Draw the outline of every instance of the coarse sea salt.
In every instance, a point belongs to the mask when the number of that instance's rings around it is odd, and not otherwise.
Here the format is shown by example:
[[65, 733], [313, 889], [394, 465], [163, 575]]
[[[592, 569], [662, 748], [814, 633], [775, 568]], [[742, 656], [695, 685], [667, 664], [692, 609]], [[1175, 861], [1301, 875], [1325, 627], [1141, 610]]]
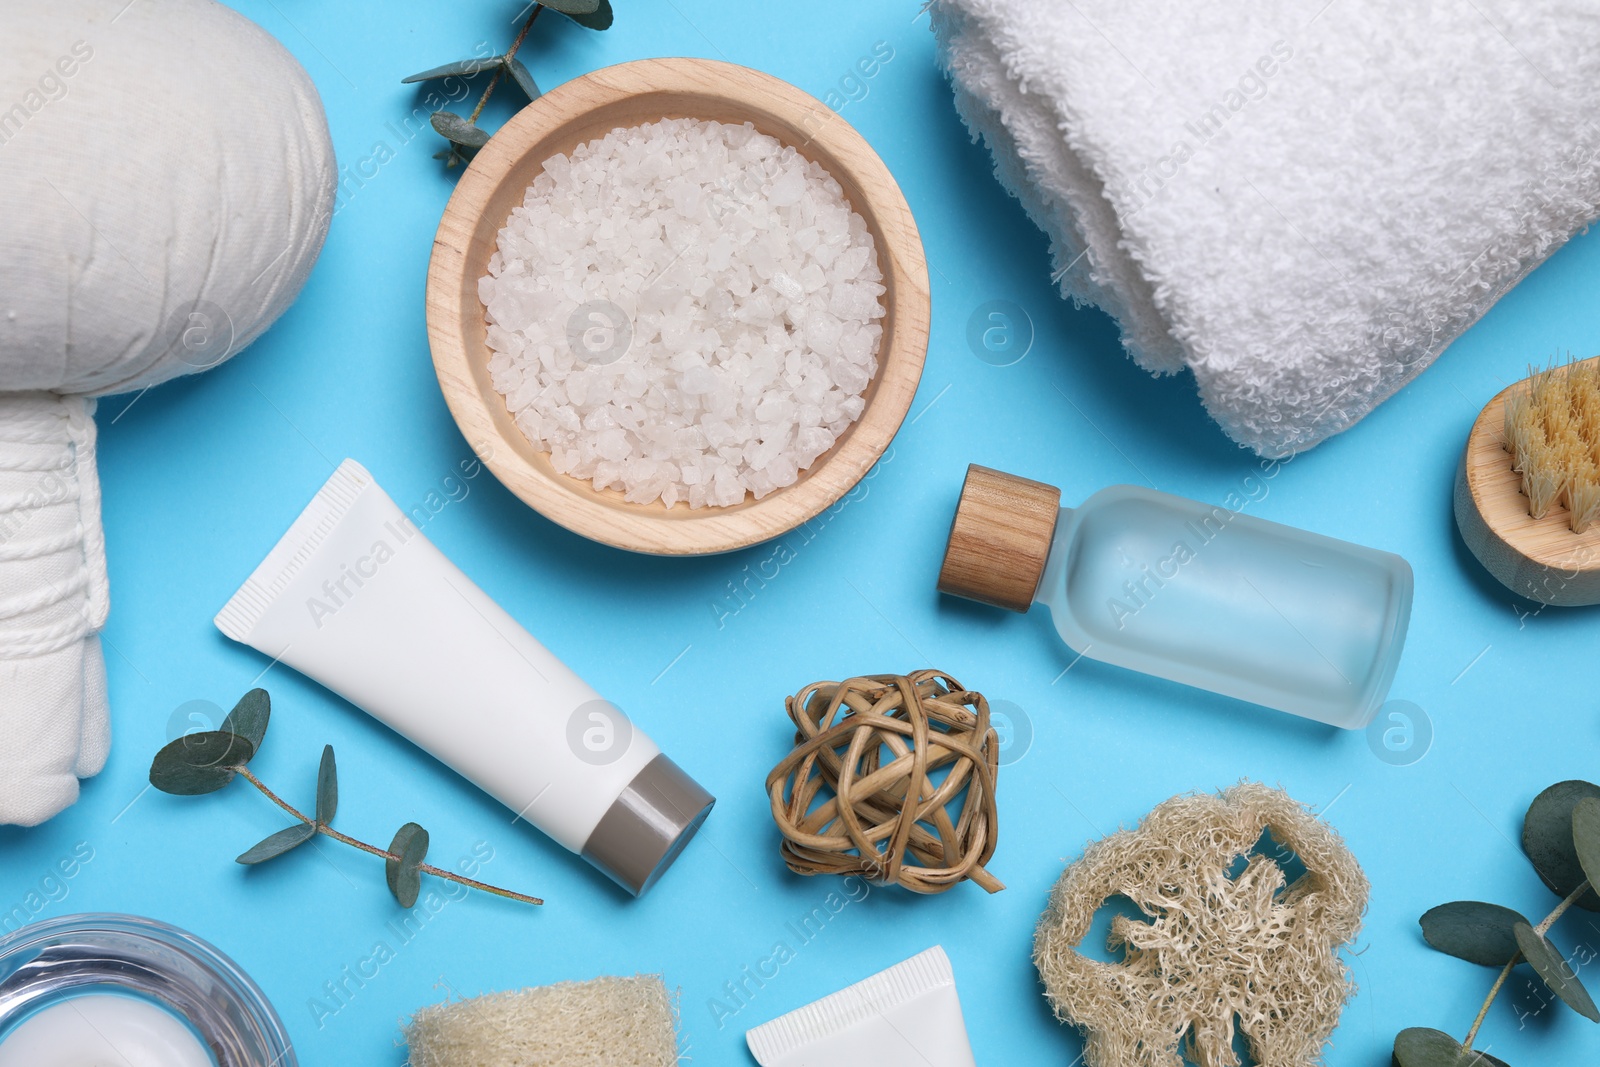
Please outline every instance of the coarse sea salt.
[[862, 414], [865, 388], [876, 374], [885, 289], [872, 235], [827, 171], [750, 125], [671, 119], [616, 131], [549, 159], [501, 230], [478, 294], [486, 309], [491, 378], [524, 434], [550, 453], [556, 470], [623, 493], [628, 502], [726, 506], [791, 485]]

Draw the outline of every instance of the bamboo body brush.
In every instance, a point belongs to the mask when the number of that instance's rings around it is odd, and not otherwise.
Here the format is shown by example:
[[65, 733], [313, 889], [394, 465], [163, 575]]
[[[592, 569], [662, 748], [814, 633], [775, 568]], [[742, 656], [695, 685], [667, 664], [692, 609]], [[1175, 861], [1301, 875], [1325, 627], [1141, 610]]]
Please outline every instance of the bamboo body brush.
[[1453, 507], [1464, 542], [1484, 566], [1513, 592], [1548, 605], [1573, 606], [1600, 603], [1600, 361], [1599, 357], [1535, 372], [1501, 392], [1482, 410], [1470, 433], [1456, 481]]

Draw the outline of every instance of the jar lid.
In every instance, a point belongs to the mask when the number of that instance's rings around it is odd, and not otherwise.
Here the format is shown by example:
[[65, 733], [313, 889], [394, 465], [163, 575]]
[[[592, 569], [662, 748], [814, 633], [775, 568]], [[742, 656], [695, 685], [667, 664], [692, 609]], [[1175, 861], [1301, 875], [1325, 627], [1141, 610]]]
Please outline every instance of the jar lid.
[[953, 520], [937, 587], [942, 592], [1022, 613], [1028, 612], [1043, 576], [1059, 514], [1061, 493], [1058, 488], [981, 466], [970, 464]]

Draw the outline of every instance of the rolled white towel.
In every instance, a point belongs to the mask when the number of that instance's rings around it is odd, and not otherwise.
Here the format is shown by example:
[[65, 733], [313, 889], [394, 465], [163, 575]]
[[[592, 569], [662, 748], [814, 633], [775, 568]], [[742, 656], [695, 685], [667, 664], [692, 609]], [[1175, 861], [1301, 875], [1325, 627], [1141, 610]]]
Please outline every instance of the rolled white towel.
[[1352, 425], [1423, 369], [1515, 283], [1600, 211], [1600, 84], [1589, 68], [1600, 47], [1600, 7], [1563, 0], [1509, 0], [1495, 5], [1286, 0], [1197, 5], [1190, 0], [932, 0], [932, 21], [963, 119], [994, 153], [997, 174], [1049, 236], [1063, 296], [1102, 307], [1118, 320], [1127, 352], [1152, 373], [1192, 369], [1206, 407], [1231, 437], [1267, 456], [1300, 451]]
[[0, 824], [36, 825], [77, 800], [80, 778], [97, 774], [107, 758], [110, 736], [105, 669], [98, 635], [106, 620], [109, 602], [95, 453], [94, 400], [43, 393], [0, 394]]

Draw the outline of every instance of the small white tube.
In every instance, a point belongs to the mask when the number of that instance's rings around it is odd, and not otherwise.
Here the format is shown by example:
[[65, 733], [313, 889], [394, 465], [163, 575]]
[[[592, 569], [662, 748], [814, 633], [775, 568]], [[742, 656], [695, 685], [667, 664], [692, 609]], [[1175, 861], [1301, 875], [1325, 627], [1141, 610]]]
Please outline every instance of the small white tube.
[[570, 850], [579, 853], [637, 896], [654, 883], [701, 824], [714, 800], [658, 749], [654, 742], [547, 650], [434, 547], [359, 464], [347, 458], [214, 621], [222, 632], [306, 674], [409, 738]]
[[882, 1067], [886, 1064], [914, 1063], [928, 1067], [976, 1067], [964, 1022], [951, 966], [942, 947], [936, 946], [862, 981], [746, 1032], [748, 1047], [761, 1067]]

